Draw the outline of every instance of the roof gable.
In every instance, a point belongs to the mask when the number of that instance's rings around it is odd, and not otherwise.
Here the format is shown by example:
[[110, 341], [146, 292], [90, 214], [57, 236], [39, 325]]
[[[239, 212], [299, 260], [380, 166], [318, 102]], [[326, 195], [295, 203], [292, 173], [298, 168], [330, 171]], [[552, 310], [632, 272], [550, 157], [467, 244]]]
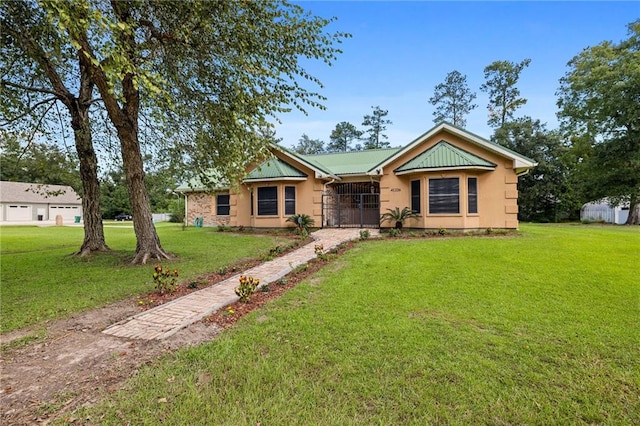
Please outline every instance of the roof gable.
[[246, 182], [262, 181], [267, 180], [295, 180], [306, 179], [307, 175], [301, 171], [287, 163], [276, 157], [277, 158], [271, 158], [265, 161], [250, 172], [243, 181]]
[[5, 202], [40, 203], [80, 204], [81, 200], [72, 187], [64, 185], [58, 185], [18, 182], [0, 181], [0, 201]]
[[375, 174], [381, 173], [382, 169], [405, 154], [414, 149], [438, 133], [444, 131], [452, 134], [468, 142], [513, 161], [513, 165], [514, 169], [518, 175], [526, 173], [531, 168], [535, 167], [538, 164], [533, 160], [521, 155], [507, 148], [476, 135], [470, 132], [445, 122], [437, 125], [404, 147], [396, 153], [375, 166], [371, 171], [375, 170]]
[[432, 147], [405, 163], [393, 171], [396, 173], [401, 174], [425, 170], [464, 169], [472, 169], [493, 170], [497, 165], [493, 163], [442, 140]]
[[298, 154], [289, 149], [280, 145], [272, 144], [272, 148], [279, 151], [286, 156], [309, 168], [315, 172], [315, 177], [320, 179], [324, 178], [335, 179], [340, 179], [335, 175], [333, 174], [331, 170], [327, 169], [326, 167], [319, 163], [311, 156]]

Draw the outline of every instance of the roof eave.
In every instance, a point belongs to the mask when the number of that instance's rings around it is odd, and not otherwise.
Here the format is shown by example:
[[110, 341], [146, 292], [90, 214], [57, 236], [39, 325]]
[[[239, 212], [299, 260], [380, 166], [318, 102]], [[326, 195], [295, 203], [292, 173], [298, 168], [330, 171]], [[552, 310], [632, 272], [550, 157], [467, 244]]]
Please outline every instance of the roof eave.
[[495, 170], [495, 167], [483, 166], [451, 166], [449, 167], [425, 168], [417, 168], [408, 170], [400, 171], [395, 171], [395, 175], [404, 175], [413, 173], [428, 172], [446, 171], [463, 170], [474, 170], [491, 171]]
[[304, 181], [308, 178], [306, 177], [285, 177], [279, 176], [281, 177], [259, 178], [243, 179], [243, 183], [252, 183], [270, 181]]
[[514, 160], [514, 170], [517, 176], [521, 176], [527, 174], [530, 170], [538, 165], [538, 163], [536, 162], [519, 162]]
[[310, 163], [300, 156], [292, 152], [286, 148], [273, 143], [271, 145], [272, 149], [278, 150], [280, 152], [291, 159], [300, 163], [313, 170], [317, 179], [335, 179], [339, 180], [338, 176], [334, 175], [330, 171], [321, 169], [314, 165]]
[[458, 136], [476, 145], [478, 145], [490, 151], [510, 159], [514, 160], [514, 166], [519, 162], [535, 167], [535, 163], [531, 160], [504, 147], [502, 147], [468, 131], [457, 127], [445, 122], [438, 124], [412, 141], [402, 149], [382, 162], [372, 168], [371, 171], [377, 168], [381, 169], [423, 142], [442, 130], [445, 130]]

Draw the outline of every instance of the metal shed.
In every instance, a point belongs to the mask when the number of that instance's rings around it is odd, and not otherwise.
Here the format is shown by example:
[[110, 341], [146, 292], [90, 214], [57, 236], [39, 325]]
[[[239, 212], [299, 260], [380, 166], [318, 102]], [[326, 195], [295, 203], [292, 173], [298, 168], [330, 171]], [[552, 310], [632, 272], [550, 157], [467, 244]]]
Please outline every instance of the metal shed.
[[605, 199], [584, 204], [581, 209], [580, 216], [581, 221], [601, 221], [606, 223], [619, 224], [625, 224], [629, 214], [629, 205], [612, 206], [606, 198]]

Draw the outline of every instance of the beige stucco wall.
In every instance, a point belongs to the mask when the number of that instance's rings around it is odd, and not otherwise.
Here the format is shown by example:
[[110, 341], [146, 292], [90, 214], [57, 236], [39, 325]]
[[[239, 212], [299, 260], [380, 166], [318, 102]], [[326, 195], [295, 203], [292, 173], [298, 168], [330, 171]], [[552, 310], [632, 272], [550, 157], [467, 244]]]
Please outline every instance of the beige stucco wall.
[[[381, 214], [396, 207], [402, 208], [411, 206], [410, 180], [420, 179], [421, 183], [421, 217], [404, 223], [406, 227], [425, 228], [471, 229], [478, 228], [503, 228], [514, 229], [518, 227], [517, 214], [517, 177], [513, 169], [513, 161], [477, 146], [445, 131], [442, 131], [386, 166], [380, 179], [381, 189]], [[430, 148], [443, 139], [452, 144], [498, 165], [494, 171], [468, 170], [459, 170], [419, 173], [396, 176], [393, 171], [408, 161]], [[428, 209], [428, 178], [451, 178], [456, 177], [460, 179], [460, 214], [429, 214]], [[478, 177], [478, 214], [467, 213], [467, 177]], [[394, 225], [387, 222], [382, 225], [386, 227]]]
[[[454, 229], [501, 228], [514, 229], [518, 227], [517, 214], [517, 177], [513, 168], [513, 160], [494, 153], [443, 130], [395, 160], [384, 168], [381, 175], [344, 178], [341, 182], [367, 182], [374, 180], [380, 182], [380, 212], [385, 213], [387, 209], [411, 207], [410, 181], [417, 179], [421, 180], [421, 217], [405, 223], [405, 227], [433, 229], [443, 228]], [[294, 186], [296, 190], [296, 212], [311, 215], [317, 227], [322, 226], [322, 195], [328, 181], [315, 178], [315, 172], [287, 155], [276, 151], [274, 155], [308, 175], [304, 181], [280, 180], [241, 184], [238, 189], [230, 193], [230, 216], [216, 216], [215, 194], [187, 193], [188, 211], [188, 223], [192, 224], [196, 217], [201, 216], [206, 226], [223, 224], [261, 228], [294, 227], [286, 221], [284, 191], [285, 186]], [[430, 148], [443, 140], [496, 164], [495, 170], [457, 170], [414, 173], [398, 176], [393, 173], [395, 169]], [[428, 209], [428, 179], [433, 178], [445, 178], [456, 177], [460, 179], [460, 214], [429, 214]], [[276, 186], [278, 191], [278, 214], [271, 216], [257, 216], [257, 187]], [[467, 177], [477, 177], [478, 213], [468, 214], [467, 201]], [[251, 215], [252, 192], [256, 194], [253, 198], [253, 215]], [[395, 225], [387, 222], [382, 226], [389, 227]]]
[[[292, 186], [296, 188], [296, 213], [307, 214], [313, 218], [317, 227], [322, 225], [322, 193], [324, 189], [324, 181], [315, 179], [315, 172], [309, 168], [289, 157], [279, 152], [274, 152], [275, 155], [307, 175], [307, 180], [279, 180], [249, 183], [241, 184], [237, 189], [230, 192], [230, 216], [215, 216], [215, 195], [196, 192], [187, 194], [188, 210], [188, 223], [192, 224], [196, 217], [201, 216], [205, 226], [216, 226], [221, 223], [227, 224], [231, 226], [243, 226], [261, 228], [271, 228], [292, 227], [296, 225], [286, 221], [290, 215], [285, 214], [285, 186]], [[258, 187], [277, 187], [278, 199], [278, 214], [271, 216], [258, 216], [257, 201], [257, 191]], [[253, 215], [251, 215], [251, 204], [253, 200]], [[247, 170], [251, 170], [256, 165], [252, 165]]]

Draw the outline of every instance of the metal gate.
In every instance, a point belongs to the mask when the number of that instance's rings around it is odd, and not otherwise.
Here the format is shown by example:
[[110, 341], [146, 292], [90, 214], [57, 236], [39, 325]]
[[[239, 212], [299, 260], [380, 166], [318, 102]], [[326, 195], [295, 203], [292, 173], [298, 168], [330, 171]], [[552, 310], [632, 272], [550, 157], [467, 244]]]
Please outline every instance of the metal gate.
[[322, 219], [323, 227], [336, 228], [378, 228], [380, 224], [380, 203], [379, 184], [376, 182], [366, 183], [352, 183], [338, 184], [330, 188], [322, 197], [322, 209], [323, 215]]

